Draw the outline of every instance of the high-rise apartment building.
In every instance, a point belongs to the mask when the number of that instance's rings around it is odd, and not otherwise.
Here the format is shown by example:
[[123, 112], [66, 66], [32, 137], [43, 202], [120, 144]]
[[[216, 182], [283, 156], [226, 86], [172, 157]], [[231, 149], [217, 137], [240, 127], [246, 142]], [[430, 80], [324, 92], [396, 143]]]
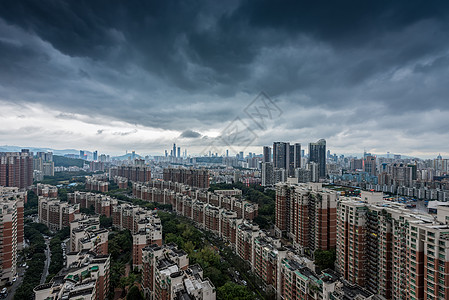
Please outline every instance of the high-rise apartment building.
[[392, 181], [394, 185], [399, 186], [404, 186], [408, 187], [412, 186], [413, 179], [414, 173], [413, 175], [414, 170], [413, 166], [409, 166], [401, 163], [395, 163], [389, 166], [388, 165], [389, 173], [390, 174], [391, 174]]
[[53, 153], [51, 152], [37, 152], [36, 154], [36, 158], [38, 158], [43, 159], [41, 160], [45, 162], [49, 162], [53, 161]]
[[80, 204], [70, 204], [67, 202], [63, 202], [58, 199], [53, 198], [39, 197], [38, 204], [38, 214], [39, 222], [44, 224], [52, 231], [56, 231], [60, 230], [65, 227], [69, 226], [71, 222], [75, 219], [75, 214], [79, 212]]
[[275, 217], [276, 232], [281, 233], [285, 233], [292, 238], [295, 247], [302, 252], [306, 251], [327, 250], [335, 247], [336, 243], [336, 224], [337, 192], [322, 187], [320, 183], [296, 184], [291, 184], [277, 183], [276, 188]]
[[368, 173], [373, 176], [377, 176], [377, 169], [376, 160], [376, 156], [366, 156], [364, 159], [364, 165], [363, 167], [364, 171]]
[[30, 151], [24, 148], [21, 152], [0, 152], [0, 186], [12, 187], [27, 188], [33, 184], [33, 154], [29, 152]]
[[118, 176], [126, 178], [129, 180], [133, 181], [142, 182], [146, 182], [151, 180], [151, 167], [139, 166], [121, 166], [117, 167], [111, 167], [109, 170], [109, 178], [111, 179], [115, 177], [113, 176]]
[[337, 255], [336, 266], [339, 272], [350, 282], [355, 283], [387, 299], [408, 299], [412, 300], [423, 299], [449, 299], [449, 235], [449, 208], [445, 206], [439, 206], [436, 218], [430, 215], [412, 211], [405, 208], [402, 204], [383, 201], [381, 193], [364, 192], [361, 198], [342, 198], [338, 205], [337, 216]]
[[53, 277], [50, 282], [36, 286], [34, 290], [34, 300], [45, 300], [52, 299], [56, 300], [63, 299], [84, 299], [101, 300], [108, 299], [109, 289], [110, 259], [110, 255], [95, 254], [95, 252], [85, 251], [67, 253], [67, 266], [60, 271], [57, 276]]
[[20, 192], [18, 188], [14, 187], [0, 187], [0, 249], [0, 286], [5, 286], [8, 282], [12, 282], [12, 278], [17, 274], [17, 251], [23, 249], [24, 233], [24, 217], [23, 213], [24, 206], [24, 202], [26, 198], [26, 192]]
[[93, 207], [96, 214], [104, 215], [109, 218], [112, 214], [113, 207], [117, 205], [118, 203], [117, 199], [113, 198], [109, 196], [97, 193], [83, 192], [75, 191], [75, 192], [67, 194], [68, 202], [74, 204], [79, 204], [79, 208], [85, 208], [89, 209]]
[[146, 298], [157, 300], [180, 299], [191, 299], [216, 300], [216, 290], [210, 280], [203, 277], [203, 271], [199, 265], [189, 266], [189, 260], [188, 256], [183, 250], [179, 250], [172, 244], [160, 246], [156, 245], [149, 245], [143, 249], [143, 272], [142, 287]]
[[[53, 153], [51, 152], [37, 152], [36, 155], [33, 160], [33, 169], [37, 172], [35, 173], [41, 176], [54, 176], [54, 170]], [[37, 178], [35, 175], [35, 179], [38, 180]]]
[[353, 158], [350, 163], [350, 169], [353, 171], [359, 170], [363, 170], [364, 168], [364, 159], [361, 159]]
[[309, 160], [310, 162], [314, 162], [318, 164], [319, 173], [319, 177], [322, 178], [326, 177], [326, 142], [324, 139], [320, 139], [318, 142], [309, 144]]
[[274, 184], [274, 172], [273, 163], [269, 162], [263, 162], [262, 165], [261, 175], [262, 179], [262, 186], [270, 186]]
[[108, 255], [108, 230], [100, 228], [99, 215], [93, 216], [89, 216], [81, 214], [77, 214], [75, 219], [70, 224], [70, 242], [69, 246], [70, 252], [90, 251], [101, 255], [101, 254]]
[[97, 191], [104, 192], [102, 193], [108, 192], [109, 184], [109, 182], [107, 181], [102, 180], [92, 176], [88, 176], [86, 177], [85, 186], [86, 190], [92, 191]]
[[163, 180], [166, 181], [176, 182], [186, 184], [198, 188], [209, 188], [209, 174], [208, 170], [202, 169], [195, 169], [189, 168], [191, 169], [177, 168], [167, 168], [163, 170]]

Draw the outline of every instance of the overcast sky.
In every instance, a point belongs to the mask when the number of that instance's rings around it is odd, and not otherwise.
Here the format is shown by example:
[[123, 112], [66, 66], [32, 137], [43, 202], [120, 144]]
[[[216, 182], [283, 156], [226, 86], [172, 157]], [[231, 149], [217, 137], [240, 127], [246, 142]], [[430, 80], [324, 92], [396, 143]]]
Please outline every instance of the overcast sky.
[[330, 150], [337, 153], [362, 153], [364, 149], [376, 153], [399, 153], [422, 157], [449, 156], [449, 1], [443, 1], [173, 1], [126, 1], [116, 0], [90, 1], [19, 0], [0, 2], [0, 144], [94, 150], [115, 155], [131, 149], [143, 154], [161, 154], [175, 142], [192, 153], [246, 150], [261, 153], [261, 146], [277, 141], [299, 142], [305, 145], [324, 137]]

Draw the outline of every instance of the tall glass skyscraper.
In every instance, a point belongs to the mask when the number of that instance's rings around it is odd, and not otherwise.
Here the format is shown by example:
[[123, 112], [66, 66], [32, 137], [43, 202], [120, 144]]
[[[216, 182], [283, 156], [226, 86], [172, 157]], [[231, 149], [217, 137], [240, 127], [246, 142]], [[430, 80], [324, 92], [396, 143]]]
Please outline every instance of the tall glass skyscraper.
[[320, 139], [318, 142], [309, 144], [309, 160], [310, 162], [314, 162], [318, 164], [319, 175], [320, 179], [326, 177], [326, 142], [324, 139]]

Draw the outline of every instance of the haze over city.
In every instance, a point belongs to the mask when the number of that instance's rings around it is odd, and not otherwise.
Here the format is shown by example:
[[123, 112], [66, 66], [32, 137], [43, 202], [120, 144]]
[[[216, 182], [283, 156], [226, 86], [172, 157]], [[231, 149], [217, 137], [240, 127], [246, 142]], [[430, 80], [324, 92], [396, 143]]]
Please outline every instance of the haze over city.
[[[244, 150], [259, 153], [262, 146], [271, 144], [275, 140], [307, 143], [324, 137], [331, 151], [341, 154], [361, 154], [364, 150], [379, 154], [392, 153], [429, 158], [448, 155], [449, 126], [448, 75], [448, 3], [443, 1], [378, 1], [372, 2], [348, 1], [323, 4], [288, 1], [280, 3], [265, 1], [228, 1], [224, 2], [196, 1], [123, 2], [117, 1], [79, 3], [72, 1], [3, 1], [0, 6], [0, 145], [98, 150], [115, 155], [130, 149], [142, 154], [160, 155], [173, 142], [189, 148], [192, 154], [200, 154], [204, 148], [216, 142], [222, 131], [238, 117], [253, 130], [256, 137]], [[263, 90], [280, 109], [263, 130], [255, 126], [244, 110]], [[231, 146], [238, 152], [242, 145], [219, 145], [223, 151]]]

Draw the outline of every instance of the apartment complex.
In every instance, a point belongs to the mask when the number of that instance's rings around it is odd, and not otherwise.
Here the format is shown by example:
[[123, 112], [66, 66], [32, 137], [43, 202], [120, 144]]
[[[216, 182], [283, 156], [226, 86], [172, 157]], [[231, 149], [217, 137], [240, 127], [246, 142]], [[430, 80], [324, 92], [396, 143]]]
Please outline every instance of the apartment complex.
[[103, 300], [107, 298], [109, 290], [110, 256], [97, 254], [86, 250], [78, 252], [72, 252], [67, 254], [67, 262], [65, 267], [48, 283], [40, 285], [34, 288], [35, 300], [44, 300], [51, 299], [55, 300], [76, 299], [82, 299]]
[[112, 216], [112, 207], [118, 204], [117, 199], [111, 197], [106, 195], [99, 194], [87, 192], [82, 192], [76, 191], [72, 193], [68, 193], [67, 196], [69, 203], [79, 204], [80, 208], [94, 208], [95, 213], [109, 217]]
[[209, 171], [204, 169], [195, 169], [189, 168], [191, 169], [179, 168], [167, 168], [163, 170], [163, 180], [166, 181], [181, 183], [188, 185], [195, 188], [205, 189], [209, 188]]
[[24, 235], [24, 223], [23, 208], [26, 197], [26, 192], [20, 192], [18, 188], [14, 187], [0, 187], [0, 259], [0, 286], [3, 286], [12, 281], [12, 278], [17, 274], [17, 251], [23, 249]]
[[12, 187], [27, 188], [33, 184], [33, 153], [26, 149], [24, 149], [20, 152], [0, 152], [0, 186]]
[[401, 204], [384, 201], [374, 193], [362, 193], [362, 198], [342, 198], [338, 205], [337, 216], [337, 258], [336, 265], [338, 270], [349, 282], [357, 284], [388, 299], [449, 299], [449, 276], [447, 271], [449, 267], [449, 210], [448, 206], [438, 207], [437, 217], [408, 210]]
[[129, 180], [127, 178], [119, 176], [113, 176], [112, 181], [117, 184], [119, 189], [124, 189], [128, 188], [128, 182]]
[[79, 204], [69, 204], [68, 202], [64, 202], [58, 199], [45, 197], [40, 196], [38, 200], [38, 214], [39, 222], [44, 224], [52, 231], [56, 231], [60, 230], [65, 227], [69, 226], [71, 221], [75, 220], [75, 214], [79, 213], [80, 208]]
[[322, 187], [321, 183], [295, 184], [277, 183], [276, 188], [275, 217], [276, 230], [278, 234], [285, 233], [293, 240], [294, 246], [302, 252], [309, 251], [312, 253], [317, 250], [327, 250], [336, 247], [336, 220], [337, 202], [338, 198], [336, 192]]
[[103, 193], [108, 192], [109, 182], [95, 177], [93, 176], [86, 176], [85, 187], [87, 190], [103, 192]]
[[142, 182], [146, 182], [151, 180], [151, 169], [150, 167], [140, 166], [119, 166], [117, 167], [111, 167], [109, 170], [109, 178], [111, 179], [115, 177], [113, 176], [118, 176], [126, 178], [129, 180], [133, 181]]
[[163, 246], [153, 245], [148, 246], [143, 249], [143, 283], [142, 285], [146, 298], [157, 300], [180, 299], [191, 299], [216, 300], [216, 290], [209, 279], [204, 279], [202, 268], [198, 265], [189, 266], [189, 260], [187, 254], [182, 250], [178, 250], [174, 244], [167, 244]]
[[[147, 183], [133, 183], [133, 196], [140, 199], [163, 204], [168, 204], [172, 205], [173, 209], [181, 214], [191, 217], [194, 209], [196, 213], [204, 212], [210, 210], [209, 216], [215, 215], [218, 218], [218, 213], [211, 212], [216, 210], [225, 209], [237, 213], [237, 218], [248, 219], [254, 219], [258, 213], [258, 205], [242, 199], [242, 195], [241, 190], [236, 189], [230, 190], [219, 190], [212, 192], [192, 188], [188, 185], [166, 181], [153, 180]], [[205, 218], [201, 223], [207, 222]]]
[[50, 185], [46, 184], [37, 183], [37, 184], [32, 186], [32, 191], [38, 196], [54, 198], [57, 198], [58, 196], [58, 188], [55, 186]]
[[70, 224], [70, 241], [68, 249], [72, 252], [78, 252], [88, 250], [97, 254], [108, 254], [108, 230], [100, 228], [100, 223], [99, 216], [89, 216], [82, 214], [76, 214], [74, 219]]

